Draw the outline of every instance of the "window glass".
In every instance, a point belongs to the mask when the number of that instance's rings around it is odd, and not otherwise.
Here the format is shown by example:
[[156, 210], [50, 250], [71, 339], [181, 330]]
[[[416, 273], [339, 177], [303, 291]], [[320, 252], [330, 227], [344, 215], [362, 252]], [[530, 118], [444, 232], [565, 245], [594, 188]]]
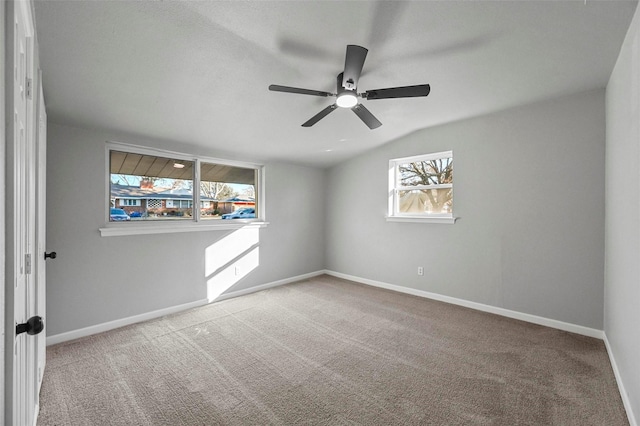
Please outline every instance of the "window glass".
[[[257, 206], [256, 193], [256, 169], [205, 162], [201, 162], [200, 185], [201, 216], [202, 220], [231, 219], [256, 219], [255, 210]], [[250, 213], [242, 209], [252, 208]]]
[[398, 171], [400, 175], [400, 186], [435, 185], [453, 183], [453, 172], [452, 157], [445, 157], [428, 160], [405, 162], [398, 165]]
[[437, 213], [451, 213], [452, 209], [452, 188], [440, 188], [438, 189], [404, 190], [398, 190], [398, 213], [405, 213], [428, 214]]
[[[110, 155], [110, 207], [122, 209], [129, 215], [131, 221], [141, 221], [154, 220], [161, 221], [192, 220], [193, 216], [192, 202], [193, 192], [194, 161], [111, 150]], [[111, 214], [110, 221], [116, 221]]]

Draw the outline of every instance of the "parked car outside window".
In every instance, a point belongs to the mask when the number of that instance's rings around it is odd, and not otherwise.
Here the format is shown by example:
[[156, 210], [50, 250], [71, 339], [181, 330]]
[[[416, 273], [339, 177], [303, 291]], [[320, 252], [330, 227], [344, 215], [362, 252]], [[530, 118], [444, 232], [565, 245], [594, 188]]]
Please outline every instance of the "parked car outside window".
[[240, 219], [255, 218], [255, 208], [241, 208], [231, 213], [225, 214], [222, 215], [222, 219]]
[[111, 208], [110, 211], [110, 221], [130, 221], [131, 219], [129, 215], [122, 209], [116, 208]]

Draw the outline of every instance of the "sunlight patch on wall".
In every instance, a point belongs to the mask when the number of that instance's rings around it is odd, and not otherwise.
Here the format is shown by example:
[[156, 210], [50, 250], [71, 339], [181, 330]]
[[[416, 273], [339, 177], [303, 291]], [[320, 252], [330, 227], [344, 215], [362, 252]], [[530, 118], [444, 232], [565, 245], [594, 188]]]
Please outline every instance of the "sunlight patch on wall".
[[207, 298], [209, 302], [213, 302], [234, 285], [259, 266], [259, 229], [255, 227], [247, 227], [236, 230], [205, 249], [205, 277], [207, 281]]

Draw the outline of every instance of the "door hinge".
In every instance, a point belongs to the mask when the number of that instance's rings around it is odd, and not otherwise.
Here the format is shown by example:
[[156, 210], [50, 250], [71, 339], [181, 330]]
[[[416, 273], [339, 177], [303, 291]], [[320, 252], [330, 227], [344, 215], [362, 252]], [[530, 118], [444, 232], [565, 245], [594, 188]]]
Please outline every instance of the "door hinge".
[[33, 99], [32, 95], [33, 89], [33, 80], [30, 78], [26, 78], [26, 95], [28, 99]]
[[31, 254], [25, 254], [25, 274], [31, 274], [32, 266], [31, 258]]

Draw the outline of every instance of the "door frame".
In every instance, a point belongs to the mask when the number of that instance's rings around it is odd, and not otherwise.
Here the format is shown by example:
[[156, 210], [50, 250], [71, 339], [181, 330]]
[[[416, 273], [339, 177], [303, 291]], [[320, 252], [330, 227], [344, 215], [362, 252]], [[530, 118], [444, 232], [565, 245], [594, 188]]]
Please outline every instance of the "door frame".
[[[0, 117], [3, 117], [0, 121], [0, 236], [2, 240], [2, 244], [0, 244], [0, 312], [6, 312], [5, 307], [5, 286], [6, 282], [5, 277], [5, 205], [5, 191], [6, 185], [5, 181], [6, 147], [6, 141], [5, 137], [6, 131], [5, 124], [6, 120], [5, 107], [5, 77], [6, 61], [5, 57], [6, 41], [5, 33], [6, 7], [6, 1], [0, 2], [0, 65], [0, 100]], [[1, 335], [0, 342], [0, 421], [4, 421], [5, 387], [5, 339], [6, 335], [5, 330], [5, 320], [4, 315], [0, 315], [0, 331]]]
[[[4, 312], [4, 317], [0, 319], [2, 333], [0, 359], [0, 422], [13, 425], [16, 418], [27, 419], [35, 425], [37, 420], [38, 384], [34, 379], [39, 378], [37, 353], [35, 349], [38, 345], [35, 340], [29, 342], [26, 346], [30, 348], [24, 356], [29, 368], [19, 382], [33, 388], [36, 392], [26, 391], [26, 407], [24, 403], [17, 404], [18, 398], [23, 401], [24, 396], [17, 396], [14, 375], [17, 367], [14, 355], [16, 300], [15, 285], [20, 276], [17, 260], [22, 260], [25, 253], [17, 253], [20, 249], [19, 238], [26, 239], [17, 223], [19, 213], [12, 203], [7, 203], [6, 199], [13, 200], [18, 194], [20, 169], [29, 165], [32, 170], [26, 181], [36, 183], [37, 163], [33, 160], [37, 155], [39, 116], [37, 115], [40, 91], [38, 73], [39, 65], [34, 13], [32, 0], [17, 0], [9, 2], [1, 2], [0, 9], [1, 50], [2, 74], [0, 74], [0, 89], [4, 100], [0, 108], [0, 114], [3, 118], [0, 131], [3, 144], [0, 150], [0, 191], [3, 195], [0, 200], [0, 236], [5, 240], [0, 249], [0, 285], [3, 289], [0, 304]], [[13, 72], [15, 59], [13, 26], [18, 10], [24, 21], [27, 42], [26, 49], [32, 60], [26, 64], [32, 83], [30, 98], [27, 102], [26, 132], [34, 142], [29, 149], [33, 150], [31, 159], [25, 157], [25, 165], [16, 163], [16, 157], [19, 147], [14, 138], [14, 95]], [[31, 255], [32, 259], [44, 254], [38, 252], [35, 236], [37, 228], [37, 203], [27, 209], [33, 212], [29, 220], [34, 238], [29, 237], [28, 243], [32, 244]], [[34, 309], [27, 308], [26, 315], [34, 315]], [[33, 275], [29, 280], [35, 284], [37, 280]], [[37, 270], [32, 268], [33, 272], [37, 275]], [[36, 288], [28, 290], [35, 293]], [[24, 339], [27, 335], [18, 337]]]

